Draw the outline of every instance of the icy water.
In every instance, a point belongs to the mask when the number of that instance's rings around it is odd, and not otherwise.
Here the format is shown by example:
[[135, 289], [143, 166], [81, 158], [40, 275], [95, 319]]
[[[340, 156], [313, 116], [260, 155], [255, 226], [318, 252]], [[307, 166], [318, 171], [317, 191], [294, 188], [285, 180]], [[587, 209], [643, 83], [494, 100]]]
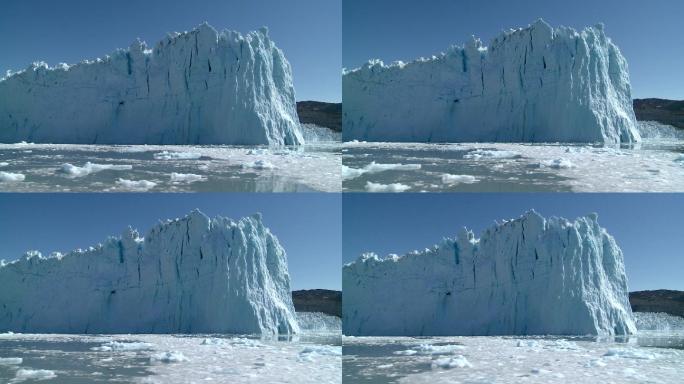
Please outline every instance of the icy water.
[[128, 383], [189, 383], [193, 382], [238, 383], [341, 383], [341, 337], [339, 333], [307, 334], [288, 339], [262, 339], [252, 336], [212, 335], [86, 335], [0, 334], [0, 383], [32, 382], [42, 379], [50, 383], [90, 383], [105, 382]]
[[153, 191], [176, 192], [306, 192], [310, 191], [339, 192], [341, 188], [340, 166], [341, 162], [340, 144], [333, 142], [321, 142], [299, 147], [271, 148], [265, 147], [216, 146], [84, 145], [52, 144], [0, 144], [0, 192], [56, 192], [60, 191], [87, 192]]
[[684, 134], [668, 126], [646, 126], [653, 123], [641, 123], [644, 140], [636, 146], [624, 147], [566, 144], [465, 143], [451, 144], [346, 142], [342, 150], [343, 165], [342, 182], [344, 191], [392, 192], [434, 192], [455, 191], [502, 192], [526, 191], [551, 192], [619, 192], [623, 191], [680, 192], [684, 190]]
[[430, 337], [420, 338], [398, 337], [343, 337], [343, 382], [356, 383], [479, 383], [581, 383], [585, 382], [608, 383], [681, 383], [684, 361], [684, 333], [654, 331], [640, 332], [637, 336], [620, 339], [602, 339], [582, 337]]

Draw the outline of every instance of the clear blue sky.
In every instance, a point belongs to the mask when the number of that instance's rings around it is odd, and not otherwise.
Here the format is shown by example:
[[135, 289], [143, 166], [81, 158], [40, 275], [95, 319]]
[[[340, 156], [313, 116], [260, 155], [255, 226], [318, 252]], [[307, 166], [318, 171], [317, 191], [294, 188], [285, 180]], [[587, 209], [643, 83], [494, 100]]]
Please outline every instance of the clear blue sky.
[[130, 194], [126, 193], [110, 194], [0, 194], [0, 245], [0, 259], [12, 260], [22, 256], [26, 250], [38, 250], [45, 254], [55, 251], [65, 252], [78, 248], [86, 248], [102, 242], [110, 235], [118, 236], [130, 225], [143, 235], [161, 219], [182, 217], [196, 207], [211, 217], [218, 215], [237, 219], [258, 212], [262, 213], [264, 222], [279, 239], [287, 253], [293, 289], [308, 289], [312, 288], [341, 289], [341, 198], [339, 194], [314, 193], [290, 194], [285, 193], [247, 194], [236, 193], [214, 194], [210, 193], [194, 194]]
[[118, 48], [127, 48], [138, 36], [152, 46], [169, 32], [189, 30], [206, 21], [219, 30], [226, 28], [245, 33], [268, 25], [271, 37], [283, 51], [292, 65], [297, 99], [302, 100], [341, 101], [341, 0], [196, 0], [190, 1], [168, 0], [128, 0], [106, 1], [82, 0], [3, 0], [0, 9], [0, 71], [25, 69], [31, 62], [44, 60], [52, 66], [60, 62], [73, 63], [106, 55]]
[[479, 37], [487, 44], [504, 29], [523, 27], [541, 17], [553, 26], [564, 25], [578, 29], [604, 22], [607, 33], [619, 47], [628, 60], [634, 97], [657, 97], [684, 100], [684, 0], [577, 0], [569, 1], [547, 0], [432, 0], [428, 1], [408, 0], [343, 0], [343, 66], [350, 69], [358, 67], [371, 58], [378, 58], [388, 62], [399, 60], [408, 61], [423, 56], [427, 57], [444, 51], [451, 45], [461, 45], [472, 35]]
[[496, 220], [516, 218], [532, 207], [545, 217], [556, 215], [572, 219], [593, 212], [599, 213], [599, 224], [615, 237], [624, 254], [630, 290], [661, 289], [684, 290], [684, 226], [681, 221], [684, 216], [684, 194], [602, 194], [557, 193], [553, 194], [528, 193], [494, 194], [481, 193], [473, 194], [345, 194], [343, 198], [343, 261], [347, 263], [354, 260], [364, 251], [373, 251], [384, 257], [391, 252], [402, 255], [415, 249], [421, 250], [440, 242], [443, 237], [453, 237], [459, 229], [465, 226], [473, 230], [477, 237]]

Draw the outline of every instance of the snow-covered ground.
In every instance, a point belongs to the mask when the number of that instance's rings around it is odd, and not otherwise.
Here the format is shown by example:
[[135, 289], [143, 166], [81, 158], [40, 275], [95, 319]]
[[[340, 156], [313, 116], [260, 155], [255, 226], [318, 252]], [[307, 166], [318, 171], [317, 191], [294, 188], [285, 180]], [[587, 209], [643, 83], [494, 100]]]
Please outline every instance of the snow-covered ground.
[[339, 192], [341, 188], [340, 166], [341, 162], [340, 143], [319, 141], [310, 145], [277, 148], [230, 146], [170, 146], [132, 145], [122, 146], [100, 145], [40, 144], [0, 144], [0, 191], [23, 192], [51, 192], [64, 191], [83, 192], [158, 191], [181, 192], [224, 191], [247, 192], [289, 192], [310, 191]]
[[66, 335], [44, 334], [0, 334], [0, 382], [15, 383], [40, 379], [50, 379], [50, 383], [131, 382], [140, 383], [341, 383], [341, 337], [339, 327], [336, 331], [315, 329], [288, 339], [260, 339], [252, 336], [222, 335]]
[[628, 338], [550, 337], [438, 337], [422, 338], [400, 337], [343, 337], [344, 348], [343, 367], [345, 381], [372, 383], [576, 383], [590, 382], [601, 383], [680, 383], [684, 361], [684, 327], [674, 330], [641, 331], [636, 335]]
[[531, 143], [456, 143], [452, 144], [347, 142], [343, 144], [342, 182], [344, 191], [393, 192], [490, 191], [550, 191], [601, 192], [642, 191], [657, 192], [684, 191], [684, 135], [681, 130], [649, 122], [640, 122], [640, 132], [645, 139], [636, 146], [610, 146], [552, 143], [547, 144]]

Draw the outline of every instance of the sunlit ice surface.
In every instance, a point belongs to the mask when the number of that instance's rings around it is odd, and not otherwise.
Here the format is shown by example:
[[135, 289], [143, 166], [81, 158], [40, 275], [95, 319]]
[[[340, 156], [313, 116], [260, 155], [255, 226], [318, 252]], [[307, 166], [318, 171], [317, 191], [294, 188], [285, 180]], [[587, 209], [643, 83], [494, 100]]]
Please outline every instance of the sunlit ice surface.
[[186, 146], [35, 144], [28, 143], [0, 144], [0, 191], [15, 192], [111, 192], [134, 191], [197, 192], [306, 192], [312, 191], [339, 192], [342, 188], [340, 171], [341, 159], [340, 144], [335, 142], [318, 142], [296, 147]]
[[427, 143], [403, 143], [345, 142], [342, 151], [342, 182], [344, 191], [391, 192], [418, 192], [473, 191], [478, 192], [519, 191], [560, 192], [564, 191], [585, 192], [669, 192], [684, 191], [684, 134], [672, 127], [649, 122], [640, 122], [643, 141], [632, 146], [606, 146], [594, 144], [534, 143], [457, 143], [449, 144]]
[[[252, 335], [79, 335], [31, 334], [0, 334], [0, 382], [16, 383], [50, 379], [49, 383], [83, 383], [106, 382], [162, 383], [217, 382], [244, 383], [341, 383], [341, 336], [339, 330], [330, 330], [330, 321], [325, 319], [309, 320], [308, 330], [298, 335], [287, 337], [261, 337]], [[312, 329], [312, 325], [327, 323], [328, 328], [316, 330]]]
[[345, 382], [382, 383], [579, 383], [587, 382], [606, 383], [681, 383], [682, 366], [684, 362], [684, 333], [667, 331], [644, 331], [634, 336], [620, 338], [566, 337], [516, 337], [512, 336], [500, 337], [343, 337], [343, 373]]

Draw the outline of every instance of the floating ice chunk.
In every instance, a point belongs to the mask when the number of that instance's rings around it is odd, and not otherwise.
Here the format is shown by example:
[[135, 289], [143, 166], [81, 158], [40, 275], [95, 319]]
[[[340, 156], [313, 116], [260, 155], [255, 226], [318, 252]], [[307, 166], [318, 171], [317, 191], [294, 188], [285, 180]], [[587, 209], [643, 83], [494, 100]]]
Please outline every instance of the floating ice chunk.
[[124, 189], [134, 191], [146, 191], [154, 188], [157, 184], [154, 182], [146, 180], [131, 180], [119, 178], [115, 184]]
[[329, 355], [332, 356], [342, 356], [342, 346], [318, 345], [312, 345], [304, 348], [300, 353], [301, 354]]
[[149, 343], [141, 342], [124, 342], [110, 341], [98, 347], [91, 348], [91, 350], [96, 351], [135, 351], [152, 349], [153, 345]]
[[80, 167], [73, 165], [69, 163], [64, 163], [58, 171], [66, 174], [72, 177], [82, 177], [88, 175], [92, 173], [99, 172], [105, 170], [132, 170], [132, 165], [99, 164], [88, 162], [86, 162], [84, 166]]
[[385, 164], [373, 162], [372, 162], [363, 168], [366, 172], [371, 173], [376, 173], [391, 170], [416, 170], [421, 169], [421, 164], [404, 164], [396, 163], [398, 164], [391, 163]]
[[549, 160], [541, 161], [538, 166], [542, 168], [545, 167], [556, 169], [568, 169], [574, 167], [573, 163], [570, 161], [566, 159], [555, 159], [551, 160]]
[[243, 168], [250, 168], [262, 170], [271, 169], [275, 169], [276, 167], [275, 165], [270, 162], [266, 160], [255, 160], [257, 161], [250, 162], [243, 164]]
[[585, 367], [589, 368], [598, 367], [603, 367], [607, 366], [607, 364], [604, 360], [604, 359], [599, 358], [597, 359], [593, 359], [589, 361], [585, 364]]
[[438, 345], [426, 344], [422, 344], [414, 348], [419, 354], [424, 355], [429, 355], [450, 354], [456, 351], [465, 349], [465, 346], [456, 344]]
[[202, 157], [201, 153], [191, 152], [169, 151], [162, 151], [154, 154], [154, 158], [160, 160], [187, 160], [198, 159]]
[[365, 189], [369, 192], [402, 192], [406, 191], [412, 187], [404, 184], [398, 183], [385, 184], [370, 182], [369, 180], [366, 184]]
[[518, 340], [516, 343], [516, 347], [520, 347], [537, 348], [540, 346], [539, 342], [534, 340]]
[[0, 358], [0, 365], [18, 365], [22, 364], [23, 360], [24, 359], [20, 358], [9, 357], [7, 358]]
[[211, 346], [224, 345], [225, 343], [225, 341], [223, 339], [217, 338], [206, 338], [202, 340], [201, 345], [213, 345]]
[[418, 350], [408, 349], [407, 350], [403, 350], [397, 351], [394, 352], [395, 355], [412, 356], [418, 354]]
[[50, 370], [36, 369], [38, 370], [30, 369], [20, 369], [16, 372], [14, 382], [19, 382], [27, 380], [45, 380], [54, 378], [57, 376], [54, 371]]
[[170, 351], [166, 351], [168, 352], [163, 352], [154, 354], [150, 357], [150, 361], [154, 362], [171, 363], [175, 363], [182, 362], [190, 360], [180, 352]]
[[353, 168], [342, 165], [342, 176], [344, 180], [354, 179], [366, 173], [370, 174], [393, 170], [404, 171], [417, 170], [421, 169], [421, 165], [419, 164], [384, 163], [376, 163], [374, 161], [362, 168]]
[[494, 150], [476, 149], [462, 156], [467, 159], [472, 159], [476, 160], [483, 159], [517, 159], [522, 157], [520, 153], [514, 151], [504, 150]]
[[16, 173], [6, 172], [0, 171], [0, 182], [20, 182], [25, 180], [25, 175], [20, 173]]
[[257, 340], [248, 338], [233, 338], [228, 341], [232, 345], [244, 347], [255, 348], [259, 348], [264, 347], [264, 344]]
[[364, 169], [353, 168], [343, 165], [342, 164], [342, 169], [341, 173], [343, 181], [344, 180], [348, 180], [356, 178], [362, 175], [366, 172]]
[[299, 360], [311, 362], [315, 361], [315, 358], [321, 356], [342, 356], [342, 346], [316, 345], [312, 345], [304, 348], [299, 354]]
[[191, 183], [201, 181], [205, 181], [206, 177], [196, 174], [189, 174], [177, 173], [173, 172], [170, 176], [171, 182], [184, 183]]
[[462, 183], [469, 184], [477, 182], [478, 180], [477, 178], [471, 175], [457, 175], [445, 173], [441, 177], [443, 184], [455, 184]]
[[658, 358], [658, 354], [646, 351], [641, 348], [610, 348], [603, 356], [609, 357], [624, 358], [644, 360], [652, 360]]
[[453, 368], [463, 368], [472, 367], [472, 365], [463, 355], [458, 355], [454, 357], [444, 357], [436, 359], [432, 361], [432, 368], [452, 369]]

